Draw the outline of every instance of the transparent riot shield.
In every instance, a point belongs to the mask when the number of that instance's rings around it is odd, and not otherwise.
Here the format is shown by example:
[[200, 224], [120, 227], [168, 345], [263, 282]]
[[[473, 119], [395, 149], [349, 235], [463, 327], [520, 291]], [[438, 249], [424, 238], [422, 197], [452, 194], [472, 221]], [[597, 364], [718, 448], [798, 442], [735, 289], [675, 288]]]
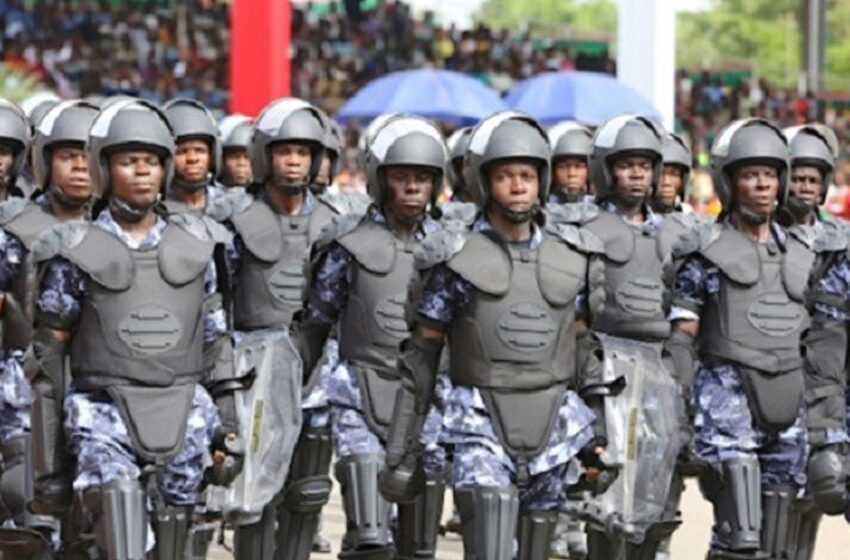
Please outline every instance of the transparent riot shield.
[[239, 375], [247, 375], [250, 371], [253, 382], [240, 398], [237, 405], [242, 421], [242, 434], [247, 446], [243, 471], [225, 492], [222, 509], [225, 520], [241, 525], [258, 522], [264, 507], [282, 490], [302, 424], [301, 400], [302, 370], [301, 360], [285, 330], [263, 330], [238, 335], [234, 350], [234, 363]]
[[590, 496], [582, 505], [571, 504], [570, 511], [609, 533], [637, 543], [642, 542], [649, 526], [660, 520], [667, 501], [681, 443], [680, 427], [685, 418], [683, 402], [678, 384], [662, 363], [661, 344], [636, 341], [599, 334], [604, 350], [605, 378], [614, 395], [605, 398], [605, 409], [608, 445], [601, 458], [606, 464], [618, 470], [618, 477], [602, 495]]

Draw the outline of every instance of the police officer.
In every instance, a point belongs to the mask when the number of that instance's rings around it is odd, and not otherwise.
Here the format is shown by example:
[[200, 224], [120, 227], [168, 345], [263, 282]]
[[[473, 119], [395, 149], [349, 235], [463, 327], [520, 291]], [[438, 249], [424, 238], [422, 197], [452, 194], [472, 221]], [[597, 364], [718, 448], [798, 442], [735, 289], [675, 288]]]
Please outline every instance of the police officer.
[[341, 152], [343, 141], [342, 132], [338, 125], [329, 117], [322, 112], [325, 126], [325, 136], [323, 141], [324, 151], [320, 168], [313, 186], [316, 194], [320, 194], [332, 186], [335, 178], [339, 172]]
[[222, 147], [214, 117], [204, 105], [192, 99], [178, 98], [167, 103], [164, 109], [174, 130], [176, 145], [176, 151], [174, 161], [174, 177], [165, 194], [165, 207], [172, 212], [183, 212], [188, 211], [203, 212], [211, 202], [222, 193], [221, 187], [215, 183], [215, 179], [222, 167]]
[[246, 188], [251, 184], [252, 180], [251, 162], [248, 150], [251, 138], [251, 118], [238, 114], [233, 114], [222, 119], [218, 127], [222, 150], [222, 164], [217, 179], [225, 188], [229, 189], [237, 187]]
[[464, 165], [464, 160], [469, 141], [472, 131], [472, 127], [462, 127], [458, 129], [449, 137], [447, 142], [450, 153], [450, 172], [451, 188], [452, 192], [451, 201], [467, 203], [472, 201], [471, 196], [466, 181]]
[[[594, 332], [600, 334], [606, 345], [619, 347], [616, 353], [655, 356], [670, 333], [670, 324], [666, 316], [666, 291], [663, 279], [663, 262], [679, 232], [671, 233], [672, 225], [651, 209], [650, 200], [661, 176], [663, 132], [651, 120], [632, 115], [621, 115], [604, 122], [594, 134], [591, 173], [591, 181], [595, 189], [596, 205], [586, 203], [569, 205], [580, 227], [601, 239], [606, 249], [602, 257], [605, 269], [605, 305], [593, 325]], [[663, 515], [649, 529], [642, 543], [636, 543], [604, 530], [597, 524], [588, 527], [589, 557], [595, 559], [626, 558], [653, 558], [660, 543], [678, 527], [676, 508], [678, 498], [673, 490]], [[601, 391], [616, 392], [615, 388], [600, 380]], [[653, 368], [664, 371], [660, 364], [654, 363]]]
[[514, 535], [519, 534], [517, 558], [531, 560], [547, 558], [558, 509], [565, 503], [565, 485], [577, 485], [582, 478], [578, 454], [592, 465], [600, 452], [593, 428], [594, 414], [575, 391], [581, 384], [578, 373], [593, 355], [576, 349], [588, 340], [580, 336], [601, 298], [598, 274], [591, 272], [594, 251], [602, 248], [592, 235], [579, 236], [575, 227], [552, 220], [543, 228], [533, 219], [539, 207], [546, 204], [550, 182], [550, 156], [546, 134], [536, 121], [520, 113], [503, 111], [483, 120], [472, 134], [467, 152], [469, 187], [482, 212], [469, 228], [442, 228], [427, 238], [417, 256], [417, 268], [423, 272], [422, 286], [411, 291], [410, 308], [415, 312], [412, 333], [401, 347], [398, 371], [402, 381], [396, 400], [380, 489], [388, 499], [404, 503], [421, 487], [421, 446], [419, 439], [435, 382], [444, 340], [449, 340], [451, 385], [443, 423], [446, 442], [454, 448], [453, 483], [462, 518], [465, 558], [481, 560], [513, 559]]
[[[233, 319], [238, 336], [274, 336], [274, 332], [287, 331], [295, 313], [301, 308], [307, 255], [318, 234], [342, 210], [331, 205], [325, 196], [315, 196], [310, 188], [318, 173], [324, 150], [325, 127], [323, 117], [318, 109], [302, 100], [285, 98], [271, 102], [254, 122], [249, 150], [256, 190], [255, 197], [244, 193], [229, 193], [215, 202], [211, 215], [230, 224], [235, 233], [231, 263], [233, 278]], [[330, 421], [325, 387], [326, 375], [316, 374], [304, 389], [302, 402], [282, 402], [283, 408], [301, 406], [303, 410], [303, 429], [295, 449], [286, 487], [280, 498], [267, 506], [259, 522], [237, 524], [235, 539], [236, 557], [263, 560], [308, 558], [318, 520], [318, 513], [329, 498], [331, 486], [328, 474], [330, 463]], [[332, 343], [328, 347], [326, 360], [334, 361], [335, 350]], [[280, 371], [271, 371], [268, 375], [285, 375]], [[274, 364], [278, 368], [289, 367], [285, 364]], [[294, 453], [291, 449], [280, 452]]]
[[[10, 200], [0, 206], [0, 259], [2, 263], [3, 321], [2, 358], [0, 362], [0, 384], [4, 398], [0, 402], [0, 446], [3, 458], [2, 482], [0, 489], [5, 516], [10, 516], [18, 528], [26, 526], [50, 533], [52, 524], [49, 520], [29, 515], [23, 506], [32, 498], [31, 464], [26, 460], [25, 451], [30, 432], [31, 390], [23, 371], [24, 356], [34, 316], [36, 269], [31, 253], [32, 245], [41, 233], [62, 222], [86, 219], [93, 191], [84, 146], [88, 129], [97, 113], [97, 108], [82, 101], [66, 101], [52, 108], [36, 130], [33, 148], [34, 171], [41, 193], [33, 203], [20, 198]], [[24, 539], [18, 531], [14, 535], [0, 534], [0, 549], [12, 557], [27, 558], [28, 551], [11, 547], [15, 544], [38, 549], [42, 541], [32, 532]]]
[[791, 155], [791, 168], [788, 199], [779, 213], [784, 222], [788, 224], [815, 225], [825, 220], [818, 207], [824, 203], [832, 177], [835, 165], [835, 150], [836, 140], [833, 132], [823, 125], [816, 124], [785, 128], [784, 133], [790, 145]]
[[566, 121], [554, 126], [548, 133], [552, 154], [552, 185], [550, 195], [550, 201], [560, 203], [573, 203], [582, 201], [589, 193], [590, 160], [593, 150], [592, 134], [588, 129], [575, 122]]
[[797, 558], [796, 535], [803, 523], [794, 502], [799, 490], [805, 485], [806, 431], [803, 408], [804, 375], [799, 336], [810, 324], [805, 299], [810, 270], [815, 257], [809, 240], [797, 230], [784, 231], [772, 221], [776, 203], [783, 203], [787, 195], [788, 145], [781, 131], [763, 119], [747, 119], [731, 122], [718, 136], [712, 148], [711, 165], [714, 181], [725, 212], [717, 223], [690, 232], [675, 246], [675, 288], [672, 317], [677, 350], [670, 346], [680, 374], [692, 371], [696, 358], [700, 363], [693, 386], [695, 446], [697, 456], [710, 466], [699, 476], [701, 492], [714, 505], [714, 523], [709, 558]]
[[[298, 325], [300, 350], [309, 370], [331, 329], [338, 324], [340, 345], [340, 362], [330, 377], [329, 390], [337, 457], [336, 475], [340, 483], [348, 526], [340, 558], [394, 558], [388, 526], [389, 506], [377, 492], [377, 477], [392, 416], [393, 400], [400, 381], [394, 375], [397, 347], [407, 333], [403, 306], [409, 278], [413, 271], [413, 252], [426, 233], [437, 226], [425, 213], [435, 203], [446, 171], [447, 153], [442, 135], [432, 123], [418, 118], [400, 116], [389, 121], [374, 135], [368, 160], [368, 188], [374, 202], [365, 216], [350, 215], [335, 222], [319, 245], [304, 313]], [[434, 558], [445, 476], [444, 455], [430, 453], [425, 486], [417, 504], [400, 507], [396, 545], [399, 558]]]
[[31, 137], [29, 125], [25, 115], [20, 108], [8, 100], [0, 99], [0, 203], [12, 197], [22, 197], [29, 194], [30, 187], [21, 188], [26, 181], [23, 175]]
[[[93, 121], [87, 142], [89, 166], [96, 191], [102, 194], [103, 208], [93, 223], [65, 222], [42, 234], [33, 247], [33, 255], [43, 264], [36, 308], [35, 354], [38, 365], [30, 376], [34, 397], [33, 427], [35, 498], [30, 507], [35, 512], [62, 513], [71, 503], [72, 486], [85, 520], [93, 526], [93, 539], [78, 531], [68, 534], [76, 540], [68, 554], [111, 559], [141, 559], [153, 544], [147, 540], [148, 496], [153, 507], [150, 519], [156, 539], [154, 554], [160, 559], [182, 559], [192, 510], [204, 477], [204, 453], [209, 448], [215, 463], [206, 476], [212, 482], [225, 485], [239, 471], [241, 458], [233, 395], [239, 388], [221, 345], [225, 331], [223, 310], [213, 302], [218, 283], [211, 257], [216, 243], [201, 218], [185, 215], [163, 218], [153, 212], [159, 194], [173, 174], [174, 142], [166, 115], [144, 101], [122, 100], [112, 104]], [[76, 464], [69, 463], [63, 440]]]
[[691, 150], [680, 136], [671, 132], [666, 132], [662, 142], [662, 154], [663, 164], [661, 176], [652, 198], [652, 207], [655, 212], [666, 215], [683, 211], [683, 204], [691, 172], [692, 160]]

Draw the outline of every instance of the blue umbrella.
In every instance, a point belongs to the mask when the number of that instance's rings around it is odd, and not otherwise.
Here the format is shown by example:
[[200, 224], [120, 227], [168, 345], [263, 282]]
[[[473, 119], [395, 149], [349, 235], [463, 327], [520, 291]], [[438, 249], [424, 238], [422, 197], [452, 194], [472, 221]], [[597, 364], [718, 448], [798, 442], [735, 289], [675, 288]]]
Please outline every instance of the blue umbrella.
[[430, 118], [466, 124], [472, 124], [493, 113], [507, 108], [504, 103], [495, 92], [475, 78], [457, 72], [442, 70], [423, 69], [390, 73], [369, 83], [358, 91], [337, 113], [336, 118], [341, 121], [352, 119], [370, 119], [387, 112], [406, 112]]
[[660, 115], [653, 105], [630, 87], [607, 74], [579, 71], [541, 73], [518, 84], [507, 94], [506, 101], [511, 108], [528, 113], [547, 125], [566, 120], [574, 120], [590, 126], [598, 125], [612, 116], [623, 113], [633, 113], [655, 118], [660, 120]]

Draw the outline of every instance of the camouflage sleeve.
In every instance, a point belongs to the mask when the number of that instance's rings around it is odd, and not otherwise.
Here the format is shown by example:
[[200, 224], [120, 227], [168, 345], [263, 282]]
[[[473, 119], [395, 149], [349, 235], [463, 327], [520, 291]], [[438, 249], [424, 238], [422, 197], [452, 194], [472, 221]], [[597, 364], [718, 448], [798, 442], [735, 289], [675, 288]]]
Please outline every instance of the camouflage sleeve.
[[224, 223], [232, 235], [225, 244], [225, 254], [227, 261], [227, 265], [231, 275], [231, 286], [233, 282], [237, 277], [241, 266], [242, 256], [245, 250], [244, 242], [239, 234], [235, 230], [235, 229], [229, 221]]
[[22, 245], [16, 237], [1, 229], [0, 230], [0, 291], [7, 291], [11, 289], [15, 279], [19, 273], [24, 254], [24, 250]]
[[36, 322], [54, 328], [65, 330], [70, 330], [77, 322], [80, 316], [82, 303], [86, 290], [86, 277], [80, 269], [67, 260], [60, 257], [46, 263], [40, 284], [36, 307], [37, 318]]
[[719, 274], [715, 266], [700, 255], [691, 255], [686, 258], [676, 272], [673, 290], [673, 307], [671, 311], [671, 320], [682, 319], [696, 319], [705, 301], [706, 296], [719, 290]]
[[305, 308], [305, 318], [318, 321], [327, 324], [334, 324], [348, 301], [349, 289], [353, 281], [353, 264], [351, 254], [339, 244], [334, 242], [320, 255], [314, 267]]
[[424, 287], [420, 301], [417, 307], [417, 318], [426, 323], [435, 323], [441, 326], [445, 327], [451, 324], [457, 314], [469, 303], [472, 289], [470, 284], [444, 264], [438, 264], [428, 278]]
[[227, 325], [225, 311], [221, 299], [215, 297], [218, 293], [218, 279], [216, 265], [211, 261], [205, 272], [204, 283], [205, 296], [211, 304], [204, 309], [204, 343], [210, 343], [215, 342], [220, 337], [227, 332]]
[[815, 314], [821, 314], [830, 319], [841, 321], [847, 321], [850, 317], [847, 310], [847, 303], [850, 298], [850, 262], [843, 253], [834, 259], [816, 284], [814, 302], [814, 308]]

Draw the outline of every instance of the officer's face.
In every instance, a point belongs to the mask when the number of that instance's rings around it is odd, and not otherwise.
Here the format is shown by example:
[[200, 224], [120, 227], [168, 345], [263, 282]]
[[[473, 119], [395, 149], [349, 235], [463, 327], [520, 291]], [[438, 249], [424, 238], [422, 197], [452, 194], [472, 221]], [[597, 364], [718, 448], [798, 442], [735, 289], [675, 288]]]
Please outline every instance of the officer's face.
[[312, 162], [311, 152], [309, 147], [306, 143], [286, 142], [282, 142], [271, 145], [272, 174], [276, 178], [292, 184], [302, 184], [306, 182], [308, 178]]
[[733, 171], [732, 176], [736, 199], [741, 207], [746, 208], [758, 214], [767, 215], [773, 211], [779, 191], [779, 175], [776, 168], [766, 165], [743, 165]]
[[197, 183], [205, 180], [210, 169], [211, 153], [209, 145], [203, 140], [194, 139], [181, 141], [177, 145], [175, 156], [175, 172], [178, 177], [190, 183]]
[[233, 185], [248, 185], [251, 181], [252, 175], [252, 171], [250, 159], [246, 150], [234, 150], [225, 152], [223, 159], [223, 163], [225, 175], [229, 178], [229, 182]]
[[660, 181], [655, 194], [655, 198], [663, 204], [671, 206], [675, 203], [677, 195], [682, 185], [684, 175], [682, 170], [679, 166], [664, 165]]
[[11, 146], [7, 144], [0, 144], [0, 180], [5, 180], [12, 172], [15, 156], [15, 149]]
[[555, 183], [557, 187], [570, 194], [576, 194], [585, 192], [588, 179], [588, 167], [585, 158], [569, 157], [564, 157], [555, 161], [554, 168]]
[[517, 212], [530, 212], [538, 201], [540, 182], [538, 167], [531, 162], [511, 161], [497, 162], [490, 167], [487, 176], [490, 186], [492, 199], [503, 208]]
[[111, 187], [113, 194], [134, 208], [143, 208], [151, 206], [156, 200], [164, 181], [165, 175], [165, 170], [159, 157], [154, 152], [143, 150], [117, 151], [109, 156], [109, 163], [111, 182]]
[[331, 168], [331, 158], [326, 152], [323, 156], [321, 165], [317, 176], [314, 182], [316, 186], [323, 188], [329, 186], [332, 180], [330, 176]]
[[67, 146], [54, 149], [52, 153], [50, 174], [51, 182], [62, 190], [66, 196], [75, 201], [86, 201], [91, 197], [93, 188], [89, 172], [87, 155], [82, 146], [75, 147]]
[[435, 179], [434, 171], [426, 167], [414, 166], [389, 166], [384, 169], [385, 182], [388, 190], [388, 201], [389, 209], [394, 215], [404, 218], [416, 218], [422, 215], [431, 199], [434, 187]]
[[820, 170], [813, 166], [797, 166], [792, 169], [790, 180], [790, 189], [792, 194], [813, 209], [818, 203], [820, 195], [823, 191], [824, 187], [823, 182], [823, 177]]
[[620, 193], [634, 199], [644, 198], [651, 190], [653, 175], [653, 161], [647, 156], [626, 156], [614, 160], [611, 166], [611, 170], [614, 178], [616, 190]]

